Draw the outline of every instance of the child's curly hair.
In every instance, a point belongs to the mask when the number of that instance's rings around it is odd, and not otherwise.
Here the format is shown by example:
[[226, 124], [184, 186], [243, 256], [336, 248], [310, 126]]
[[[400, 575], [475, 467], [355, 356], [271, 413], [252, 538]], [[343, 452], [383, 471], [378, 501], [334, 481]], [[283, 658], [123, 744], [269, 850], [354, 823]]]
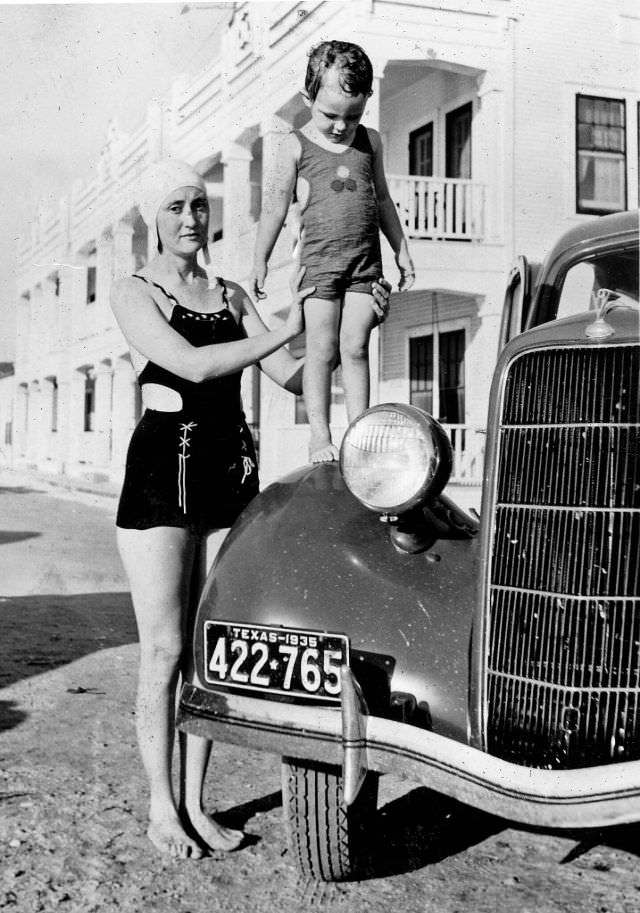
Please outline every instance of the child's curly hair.
[[368, 96], [372, 94], [373, 70], [370, 59], [361, 47], [349, 42], [332, 40], [322, 42], [310, 50], [305, 80], [305, 88], [310, 100], [314, 102], [323, 83], [325, 74], [329, 69], [334, 68], [339, 71], [339, 84], [342, 91], [351, 96], [363, 95]]

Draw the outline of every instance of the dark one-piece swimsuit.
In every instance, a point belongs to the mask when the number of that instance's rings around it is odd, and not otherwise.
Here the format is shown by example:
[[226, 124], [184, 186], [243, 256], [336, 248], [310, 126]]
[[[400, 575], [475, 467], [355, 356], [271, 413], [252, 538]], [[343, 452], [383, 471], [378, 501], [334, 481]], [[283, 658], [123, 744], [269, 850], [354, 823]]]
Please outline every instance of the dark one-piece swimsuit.
[[[177, 392], [182, 400], [182, 409], [169, 412], [146, 409], [132, 435], [127, 456], [124, 481], [115, 524], [124, 529], [146, 529], [162, 526], [186, 528], [200, 537], [214, 529], [229, 527], [258, 491], [259, 483], [255, 450], [242, 408], [240, 389], [241, 372], [197, 383], [183, 379], [149, 361], [138, 377], [139, 386], [149, 383], [159, 384]], [[194, 346], [236, 341], [245, 337], [228, 306], [226, 287], [221, 279], [224, 307], [217, 313], [201, 313], [182, 307], [174, 296], [143, 276], [136, 277], [158, 288], [173, 305], [169, 325]]]

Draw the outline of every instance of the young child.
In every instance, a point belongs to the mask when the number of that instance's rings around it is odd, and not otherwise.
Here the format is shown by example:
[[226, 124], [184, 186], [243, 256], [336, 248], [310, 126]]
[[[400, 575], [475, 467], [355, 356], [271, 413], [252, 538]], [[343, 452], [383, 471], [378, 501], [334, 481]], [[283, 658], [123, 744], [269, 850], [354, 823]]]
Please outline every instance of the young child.
[[371, 293], [372, 284], [382, 276], [379, 229], [385, 234], [393, 250], [400, 273], [399, 291], [410, 289], [414, 280], [414, 268], [394, 203], [390, 198], [384, 172], [380, 134], [359, 124], [372, 90], [373, 72], [370, 60], [360, 47], [348, 42], [324, 41], [310, 52], [303, 96], [311, 118], [303, 128], [284, 135], [265, 167], [263, 205], [256, 243], [252, 289], [257, 298], [263, 298], [267, 264], [293, 198], [297, 202], [301, 228], [298, 254], [301, 266], [306, 267], [304, 283], [317, 289], [304, 303], [307, 351], [302, 382], [310, 429], [309, 457], [312, 462], [336, 461], [338, 452], [331, 439], [329, 421], [331, 374], [340, 357], [347, 412], [349, 422], [369, 405], [368, 345], [370, 333], [378, 319]]

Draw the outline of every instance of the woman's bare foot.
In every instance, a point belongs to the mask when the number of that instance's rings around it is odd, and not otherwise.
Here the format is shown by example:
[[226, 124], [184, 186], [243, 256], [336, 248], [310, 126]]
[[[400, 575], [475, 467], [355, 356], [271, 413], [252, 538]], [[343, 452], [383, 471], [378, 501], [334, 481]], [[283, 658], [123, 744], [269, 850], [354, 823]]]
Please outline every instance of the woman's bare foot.
[[147, 832], [148, 837], [160, 852], [179, 859], [200, 859], [203, 854], [202, 848], [192, 839], [186, 833], [177, 815], [175, 818], [150, 821]]
[[330, 440], [318, 444], [318, 443], [312, 440], [309, 447], [309, 459], [311, 463], [331, 462], [339, 460], [339, 452], [335, 445]]
[[200, 810], [195, 814], [190, 814], [189, 819], [192, 826], [204, 844], [212, 850], [219, 850], [229, 852], [238, 848], [242, 843], [245, 837], [243, 831], [225, 827], [219, 824], [212, 818]]

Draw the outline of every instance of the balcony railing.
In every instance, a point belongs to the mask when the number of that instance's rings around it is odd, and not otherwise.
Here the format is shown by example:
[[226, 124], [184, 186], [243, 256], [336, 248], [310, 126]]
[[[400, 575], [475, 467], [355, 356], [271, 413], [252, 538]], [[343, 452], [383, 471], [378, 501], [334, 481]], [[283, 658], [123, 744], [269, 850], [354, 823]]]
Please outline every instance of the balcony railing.
[[466, 485], [477, 485], [482, 483], [486, 432], [484, 428], [470, 426], [459, 424], [442, 424], [451, 442], [453, 453], [453, 466], [450, 480], [454, 483]]
[[421, 177], [406, 175], [388, 175], [390, 195], [397, 207], [401, 222], [408, 237], [413, 238], [461, 240], [478, 240], [483, 237], [484, 221], [485, 189], [483, 184], [464, 179]]

